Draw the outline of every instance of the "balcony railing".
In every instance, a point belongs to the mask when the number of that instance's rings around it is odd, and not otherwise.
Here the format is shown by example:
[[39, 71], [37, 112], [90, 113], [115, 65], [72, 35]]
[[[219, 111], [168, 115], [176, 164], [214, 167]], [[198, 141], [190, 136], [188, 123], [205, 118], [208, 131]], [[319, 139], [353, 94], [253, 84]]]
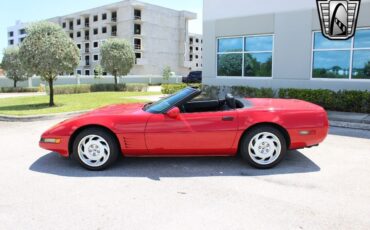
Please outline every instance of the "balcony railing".
[[85, 28], [89, 28], [90, 26], [90, 24], [89, 23], [85, 23]]
[[90, 49], [89, 48], [85, 48], [85, 53], [89, 53], [90, 51]]
[[117, 22], [117, 17], [112, 17], [111, 20], [113, 22]]
[[88, 41], [86, 40], [90, 40], [89, 37], [90, 36], [85, 36], [85, 40]]
[[90, 61], [85, 61], [85, 66], [90, 66]]
[[141, 16], [137, 15], [135, 15], [134, 18], [134, 20], [141, 20]]
[[111, 36], [117, 36], [117, 32], [115, 31], [114, 30], [111, 34]]

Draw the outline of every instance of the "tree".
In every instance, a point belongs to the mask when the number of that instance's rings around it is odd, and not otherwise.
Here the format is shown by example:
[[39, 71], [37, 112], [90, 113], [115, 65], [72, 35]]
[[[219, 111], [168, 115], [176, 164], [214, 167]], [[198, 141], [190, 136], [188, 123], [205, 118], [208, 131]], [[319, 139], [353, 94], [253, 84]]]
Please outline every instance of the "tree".
[[44, 80], [48, 82], [50, 90], [50, 94], [49, 107], [54, 106], [54, 95], [53, 82], [56, 80], [59, 73], [69, 72], [73, 72], [79, 63], [79, 50], [73, 41], [63, 30], [59, 25], [49, 22], [39, 22], [33, 24], [27, 28], [27, 33], [28, 35], [24, 40], [20, 48], [20, 53], [21, 61], [27, 69], [27, 71], [39, 76]]
[[103, 75], [104, 70], [101, 65], [96, 65], [94, 69], [94, 78], [97, 79], [101, 79]]
[[169, 83], [169, 81], [171, 74], [171, 70], [170, 66], [166, 66], [163, 70], [162, 76], [164, 81], [165, 82]]
[[17, 86], [17, 82], [26, 80], [30, 77], [32, 76], [32, 75], [28, 73], [21, 62], [19, 54], [19, 47], [11, 47], [4, 50], [4, 55], [2, 61], [2, 68], [4, 69], [6, 77], [14, 81], [14, 88], [18, 87]]
[[115, 85], [117, 88], [117, 77], [124, 76], [128, 74], [133, 67], [135, 62], [135, 54], [130, 43], [123, 39], [110, 39], [102, 45], [100, 50], [102, 59], [101, 60], [101, 65], [103, 69], [113, 75], [115, 79]]

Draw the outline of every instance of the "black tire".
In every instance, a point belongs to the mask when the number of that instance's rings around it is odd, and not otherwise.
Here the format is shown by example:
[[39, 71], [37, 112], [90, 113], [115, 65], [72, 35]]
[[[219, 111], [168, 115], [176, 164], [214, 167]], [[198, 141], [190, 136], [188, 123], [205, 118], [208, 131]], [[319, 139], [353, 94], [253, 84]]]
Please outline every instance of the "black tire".
[[[75, 158], [80, 165], [85, 168], [92, 171], [100, 171], [105, 169], [112, 165], [114, 163], [115, 163], [120, 153], [120, 149], [116, 139], [112, 134], [108, 132], [103, 129], [97, 128], [87, 128], [77, 135], [77, 136], [74, 141], [73, 146], [73, 158]], [[101, 137], [106, 143], [109, 147], [109, 155], [105, 161], [102, 165], [94, 166], [89, 165], [82, 160], [81, 158], [83, 154], [79, 154], [78, 150], [80, 142], [86, 137], [91, 136], [91, 135], [95, 135]], [[85, 160], [87, 159], [86, 157]]]
[[[280, 130], [272, 126], [260, 126], [254, 128], [250, 130], [242, 137], [239, 150], [241, 157], [250, 165], [255, 168], [262, 169], [269, 169], [274, 167], [281, 162], [284, 158], [286, 154], [287, 150], [287, 141], [286, 139]], [[272, 155], [267, 161], [268, 163], [264, 163], [256, 162], [260, 160], [260, 162], [263, 158], [259, 158], [254, 152], [252, 148], [250, 152], [249, 144], [253, 145], [257, 141], [253, 139], [259, 134], [261, 135], [264, 133], [269, 133], [277, 137], [280, 142], [281, 149], [279, 155], [277, 150], [272, 151], [276, 155]], [[274, 142], [276, 150], [276, 145], [279, 142]], [[271, 162], [268, 162], [270, 159], [275, 159]], [[270, 151], [270, 146], [269, 148], [267, 151]], [[264, 149], [261, 150], [264, 151]], [[251, 157], [254, 156], [254, 160], [253, 157]], [[259, 142], [258, 138], [257, 139]]]

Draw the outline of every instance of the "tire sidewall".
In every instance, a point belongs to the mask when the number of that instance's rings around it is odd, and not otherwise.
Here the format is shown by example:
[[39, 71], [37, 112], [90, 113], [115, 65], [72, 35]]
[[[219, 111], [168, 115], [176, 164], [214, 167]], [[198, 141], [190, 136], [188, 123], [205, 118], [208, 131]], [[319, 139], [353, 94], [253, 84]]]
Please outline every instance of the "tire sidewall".
[[[115, 142], [117, 142], [113, 135], [101, 129], [95, 128], [91, 128], [84, 130], [80, 133], [77, 136], [74, 141], [73, 146], [73, 153], [72, 155], [75, 160], [83, 167], [89, 170], [94, 171], [98, 171], [106, 169], [108, 167], [114, 163], [117, 159], [119, 151], [118, 143]], [[102, 165], [97, 167], [93, 167], [86, 164], [82, 161], [78, 152], [78, 146], [81, 140], [88, 135], [97, 135], [103, 138], [108, 144], [110, 149], [110, 153], [107, 161]]]
[[[278, 164], [283, 160], [285, 156], [287, 151], [287, 147], [286, 140], [283, 134], [277, 129], [273, 127], [269, 126], [261, 126], [252, 129], [246, 133], [243, 137], [241, 141], [240, 150], [240, 154], [243, 159], [250, 165], [253, 167], [260, 169], [268, 169], [272, 168]], [[281, 151], [279, 157], [273, 162], [269, 164], [263, 165], [255, 162], [251, 157], [249, 153], [249, 149], [248, 147], [253, 137], [259, 133], [263, 133], [261, 132], [268, 132], [273, 134], [279, 139], [281, 146]]]

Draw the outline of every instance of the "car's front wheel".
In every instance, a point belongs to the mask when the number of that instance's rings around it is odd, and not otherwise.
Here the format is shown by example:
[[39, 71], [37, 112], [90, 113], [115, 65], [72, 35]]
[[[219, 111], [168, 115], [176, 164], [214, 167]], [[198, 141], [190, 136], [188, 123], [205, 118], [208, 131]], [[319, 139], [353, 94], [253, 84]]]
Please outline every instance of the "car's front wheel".
[[246, 160], [248, 164], [256, 168], [262, 169], [266, 169], [271, 168], [277, 165], [284, 157], [287, 151], [286, 139], [283, 134], [279, 130], [274, 127], [270, 126], [261, 126], [252, 129], [245, 134], [241, 142], [240, 151], [242, 158]]
[[77, 135], [74, 141], [73, 150], [74, 156], [77, 160], [84, 168], [95, 171], [102, 170], [106, 168], [116, 161], [119, 151], [118, 142], [117, 144], [116, 140], [113, 135], [109, 133], [104, 130], [97, 128], [88, 128]]

